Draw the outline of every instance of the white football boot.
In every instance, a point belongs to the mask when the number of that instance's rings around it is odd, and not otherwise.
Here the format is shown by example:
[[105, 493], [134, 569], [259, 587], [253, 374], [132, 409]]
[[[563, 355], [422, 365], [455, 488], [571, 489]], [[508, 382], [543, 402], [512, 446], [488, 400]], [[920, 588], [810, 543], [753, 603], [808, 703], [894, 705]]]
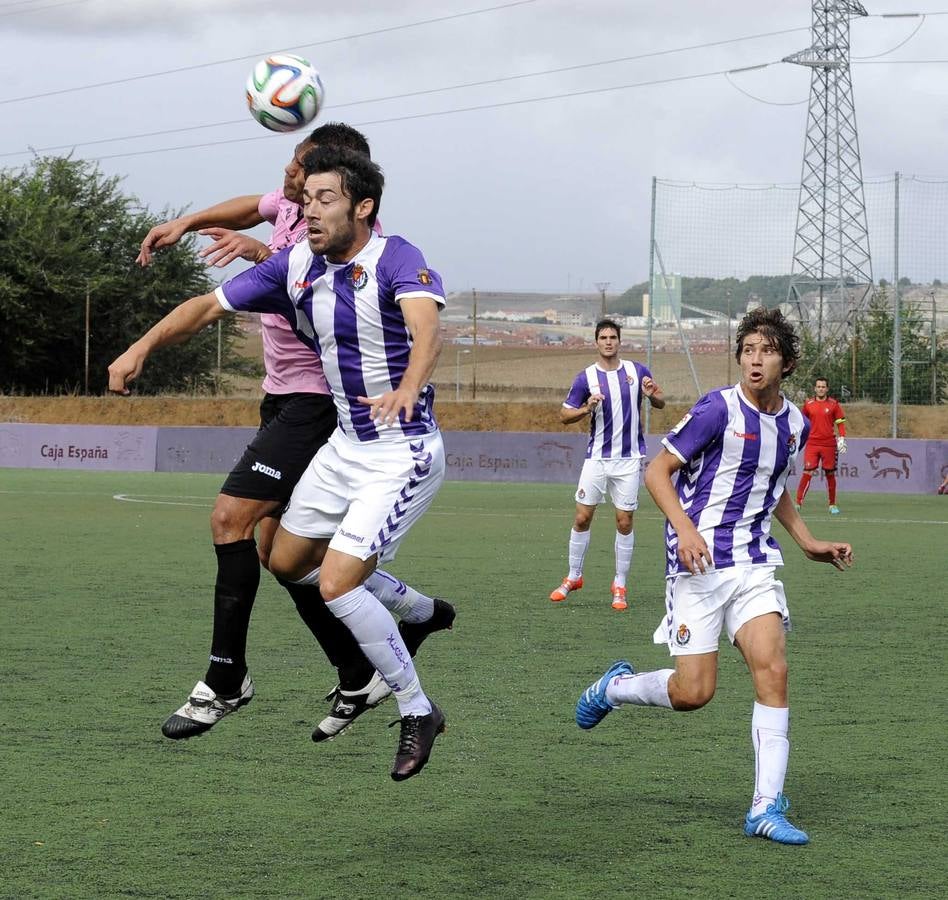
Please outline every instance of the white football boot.
[[249, 673], [243, 679], [240, 691], [236, 696], [227, 698], [219, 696], [203, 681], [198, 682], [185, 704], [166, 720], [161, 729], [164, 736], [171, 739], [185, 739], [202, 733], [210, 729], [222, 718], [250, 702], [254, 694], [254, 686]]

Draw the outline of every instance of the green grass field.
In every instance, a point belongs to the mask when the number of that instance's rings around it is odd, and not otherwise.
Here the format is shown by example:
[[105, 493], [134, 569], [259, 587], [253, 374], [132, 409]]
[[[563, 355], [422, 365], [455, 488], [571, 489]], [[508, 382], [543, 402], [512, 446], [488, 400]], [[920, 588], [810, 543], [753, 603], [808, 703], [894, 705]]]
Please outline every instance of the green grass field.
[[815, 533], [853, 542], [858, 566], [846, 574], [804, 560], [787, 538], [784, 575], [795, 626], [790, 642], [793, 749], [787, 786], [794, 820], [811, 834], [808, 848], [785, 847], [742, 837], [740, 826], [752, 790], [751, 685], [736, 651], [723, 649], [718, 697], [691, 715], [626, 707], [586, 734], [572, 721], [575, 698], [614, 659], [628, 656], [640, 669], [667, 666], [667, 652], [650, 641], [663, 609], [661, 523], [643, 490], [627, 614], [610, 610], [613, 531], [605, 508], [595, 525], [583, 591], [556, 607], [546, 597], [562, 576], [572, 503], [572, 486], [449, 484], [405, 544], [392, 570], [426, 591], [450, 597], [460, 610], [454, 631], [431, 638], [418, 659], [423, 682], [448, 715], [448, 728], [423, 775], [398, 785], [387, 776], [397, 738], [392, 701], [366, 715], [342, 738], [317, 746], [309, 740], [334, 676], [279, 587], [265, 574], [251, 627], [249, 658], [259, 693], [250, 705], [198, 739], [176, 744], [162, 738], [158, 727], [205, 671], [214, 567], [206, 521], [220, 477], [0, 470], [3, 589], [0, 599], [0, 897], [296, 898], [945, 897], [945, 676], [948, 497], [844, 496], [839, 520], [825, 516], [822, 497], [811, 491], [808, 517]]

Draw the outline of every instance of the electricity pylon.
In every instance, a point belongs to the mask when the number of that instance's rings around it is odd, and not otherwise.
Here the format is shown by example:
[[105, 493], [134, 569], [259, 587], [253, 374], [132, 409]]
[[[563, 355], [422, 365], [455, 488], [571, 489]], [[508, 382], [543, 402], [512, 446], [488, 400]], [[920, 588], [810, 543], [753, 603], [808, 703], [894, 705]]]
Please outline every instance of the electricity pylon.
[[807, 49], [784, 58], [784, 62], [810, 67], [812, 73], [793, 260], [788, 301], [817, 341], [818, 353], [825, 338], [846, 328], [855, 309], [862, 305], [872, 286], [871, 258], [850, 66], [850, 18], [869, 15], [858, 0], [812, 0], [812, 45]]

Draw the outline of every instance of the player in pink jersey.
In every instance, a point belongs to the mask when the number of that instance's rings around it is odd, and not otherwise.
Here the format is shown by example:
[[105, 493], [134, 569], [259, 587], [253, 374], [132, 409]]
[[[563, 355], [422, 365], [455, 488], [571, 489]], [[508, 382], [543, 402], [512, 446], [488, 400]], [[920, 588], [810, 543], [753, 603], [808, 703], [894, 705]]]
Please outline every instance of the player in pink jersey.
[[[282, 315], [262, 315], [265, 373], [261, 428], [222, 487], [210, 521], [218, 563], [210, 666], [183, 706], [164, 723], [161, 731], [171, 739], [187, 738], [210, 729], [221, 718], [250, 701], [255, 690], [247, 670], [246, 647], [249, 622], [260, 577], [259, 566], [269, 567], [269, 554], [279, 518], [299, 477], [336, 426], [336, 411], [317, 355], [297, 338]], [[342, 147], [369, 155], [369, 144], [360, 132], [340, 122], [321, 126], [297, 146], [285, 171], [284, 186], [268, 194], [241, 196], [153, 227], [143, 240], [137, 262], [149, 266], [154, 251], [174, 244], [192, 230], [214, 239], [200, 254], [211, 265], [222, 267], [238, 258], [258, 263], [307, 237], [301, 206], [303, 180], [302, 158], [318, 144]], [[333, 737], [391, 693], [344, 625], [328, 611], [316, 588], [281, 581], [296, 603], [297, 610], [339, 673], [339, 685], [328, 695], [333, 707], [312, 733], [314, 741]], [[425, 614], [423, 622], [401, 620], [400, 629], [412, 656], [430, 631], [451, 627], [455, 613], [450, 603], [428, 597], [381, 571], [368, 588], [378, 593], [398, 595], [398, 602]], [[240, 232], [268, 220], [274, 226], [268, 245]], [[259, 525], [259, 543], [253, 539]]]

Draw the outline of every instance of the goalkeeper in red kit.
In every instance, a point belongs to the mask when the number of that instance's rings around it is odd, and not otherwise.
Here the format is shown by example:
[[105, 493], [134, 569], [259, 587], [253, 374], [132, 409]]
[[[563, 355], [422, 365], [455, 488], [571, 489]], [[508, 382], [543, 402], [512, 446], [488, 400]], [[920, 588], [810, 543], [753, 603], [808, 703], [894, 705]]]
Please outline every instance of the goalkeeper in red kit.
[[836, 503], [836, 482], [837, 454], [846, 453], [845, 415], [840, 403], [829, 395], [828, 380], [819, 376], [815, 381], [814, 390], [815, 396], [806, 400], [801, 412], [810, 422], [810, 435], [804, 451], [804, 471], [798, 486], [796, 496], [796, 506], [800, 510], [807, 494], [813, 474], [818, 466], [822, 465], [827, 484], [830, 515], [840, 515], [840, 510]]

